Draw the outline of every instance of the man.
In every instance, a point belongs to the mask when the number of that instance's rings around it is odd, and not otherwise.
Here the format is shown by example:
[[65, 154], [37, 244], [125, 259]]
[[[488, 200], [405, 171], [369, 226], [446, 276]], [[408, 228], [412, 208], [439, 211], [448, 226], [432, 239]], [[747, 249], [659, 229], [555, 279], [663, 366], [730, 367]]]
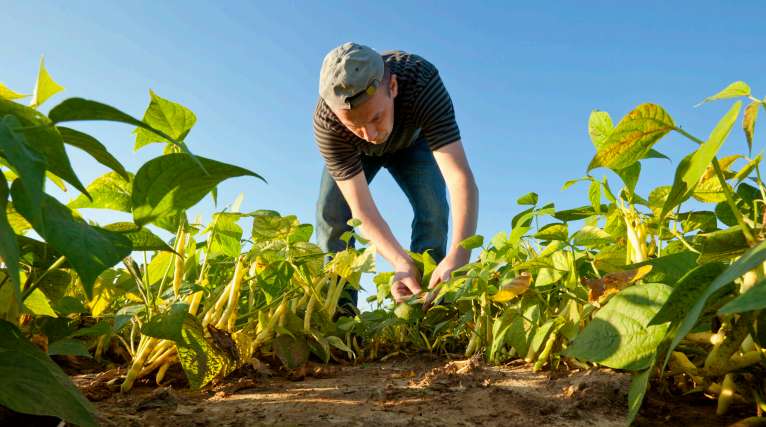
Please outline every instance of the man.
[[[435, 67], [419, 56], [399, 51], [377, 52], [369, 47], [349, 42], [333, 50], [325, 57], [320, 74], [320, 96], [313, 116], [315, 136], [325, 163], [317, 206], [317, 243], [326, 253], [344, 250], [346, 244], [338, 238], [351, 228], [346, 222], [353, 217], [362, 221], [360, 231], [396, 269], [391, 291], [395, 301], [403, 301], [408, 296], [421, 292], [420, 273], [382, 218], [371, 196], [368, 185], [382, 167], [386, 167], [410, 201], [414, 212], [410, 251], [420, 253], [428, 249], [438, 265], [427, 285], [431, 288], [450, 278], [453, 271], [469, 263], [471, 252], [459, 246], [460, 242], [475, 234], [478, 215], [478, 191], [463, 148], [451, 100]], [[453, 209], [453, 240], [448, 252], [447, 245], [449, 207], [446, 196], [448, 189]], [[353, 305], [357, 305], [357, 291], [351, 290]]]

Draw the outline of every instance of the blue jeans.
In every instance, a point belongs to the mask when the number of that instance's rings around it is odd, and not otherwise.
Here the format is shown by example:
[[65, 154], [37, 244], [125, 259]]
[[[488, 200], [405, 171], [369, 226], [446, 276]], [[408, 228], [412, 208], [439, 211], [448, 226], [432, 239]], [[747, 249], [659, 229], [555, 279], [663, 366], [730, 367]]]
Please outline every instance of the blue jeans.
[[[371, 156], [361, 155], [361, 162], [368, 185], [383, 166], [386, 168], [407, 197], [413, 209], [413, 216], [410, 252], [421, 253], [429, 249], [429, 253], [437, 263], [445, 257], [448, 233], [448, 224], [449, 208], [445, 181], [425, 138], [421, 138], [410, 147], [391, 153], [380, 156]], [[318, 246], [325, 252], [337, 252], [346, 249], [346, 243], [339, 239], [343, 233], [352, 229], [346, 222], [352, 218], [351, 210], [334, 179], [325, 167], [322, 175], [317, 206], [316, 233]], [[356, 307], [358, 300], [358, 292], [353, 289], [347, 289], [352, 298], [340, 302], [339, 306], [353, 311], [350, 306]], [[353, 238], [350, 244], [354, 244]]]

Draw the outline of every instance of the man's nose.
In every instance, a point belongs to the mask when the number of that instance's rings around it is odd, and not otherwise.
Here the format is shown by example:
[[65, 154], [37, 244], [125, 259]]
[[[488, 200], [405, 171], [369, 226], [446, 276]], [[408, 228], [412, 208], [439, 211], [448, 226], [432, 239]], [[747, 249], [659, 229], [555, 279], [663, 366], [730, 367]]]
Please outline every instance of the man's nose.
[[373, 126], [365, 126], [363, 129], [365, 140], [369, 142], [373, 141], [377, 136], [377, 132], [374, 128]]

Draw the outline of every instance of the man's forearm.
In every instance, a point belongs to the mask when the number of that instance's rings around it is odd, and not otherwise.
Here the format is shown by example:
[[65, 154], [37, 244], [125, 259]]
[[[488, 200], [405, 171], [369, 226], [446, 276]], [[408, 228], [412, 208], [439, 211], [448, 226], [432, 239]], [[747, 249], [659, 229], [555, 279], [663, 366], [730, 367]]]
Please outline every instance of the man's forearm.
[[395, 238], [388, 225], [376, 210], [376, 212], [353, 212], [354, 217], [362, 221], [362, 225], [359, 227], [363, 237], [371, 241], [371, 244], [375, 244], [377, 252], [382, 256], [397, 269], [406, 263], [412, 263], [409, 256]]
[[476, 185], [472, 174], [469, 173], [447, 179], [447, 184], [450, 195], [451, 205], [453, 220], [453, 235], [449, 255], [454, 257], [461, 264], [467, 264], [470, 260], [471, 251], [466, 249], [458, 244], [464, 240], [475, 235], [478, 221], [478, 212], [479, 198], [478, 189]]

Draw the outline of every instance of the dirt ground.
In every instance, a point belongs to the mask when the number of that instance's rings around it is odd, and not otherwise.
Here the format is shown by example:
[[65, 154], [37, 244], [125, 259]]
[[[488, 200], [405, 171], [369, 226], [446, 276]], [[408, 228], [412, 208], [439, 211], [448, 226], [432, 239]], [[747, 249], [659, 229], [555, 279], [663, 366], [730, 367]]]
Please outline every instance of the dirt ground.
[[[392, 426], [604, 426], [626, 426], [628, 392], [632, 375], [603, 369], [532, 373], [532, 365], [519, 360], [495, 368], [476, 361], [456, 361], [422, 354], [411, 357], [402, 356], [388, 361], [354, 365], [309, 366], [306, 372], [290, 372], [296, 381], [285, 378], [284, 368], [275, 369], [273, 363], [256, 360], [223, 380], [215, 380], [203, 389], [190, 393], [186, 378], [179, 366], [168, 371], [162, 387], [158, 387], [153, 376], [137, 381], [130, 393], [120, 394], [118, 384], [107, 385], [106, 378], [84, 360], [76, 366], [60, 361], [64, 369], [103, 415], [115, 424], [102, 421], [101, 426], [191, 427], [196, 426], [243, 427], [248, 426], [387, 427]], [[699, 394], [682, 397], [658, 393], [659, 384], [654, 384], [633, 426], [727, 426], [746, 417], [755, 415], [754, 405], [734, 405], [726, 417], [715, 417], [716, 401]], [[13, 425], [57, 426], [58, 422], [49, 424], [14, 420]]]

